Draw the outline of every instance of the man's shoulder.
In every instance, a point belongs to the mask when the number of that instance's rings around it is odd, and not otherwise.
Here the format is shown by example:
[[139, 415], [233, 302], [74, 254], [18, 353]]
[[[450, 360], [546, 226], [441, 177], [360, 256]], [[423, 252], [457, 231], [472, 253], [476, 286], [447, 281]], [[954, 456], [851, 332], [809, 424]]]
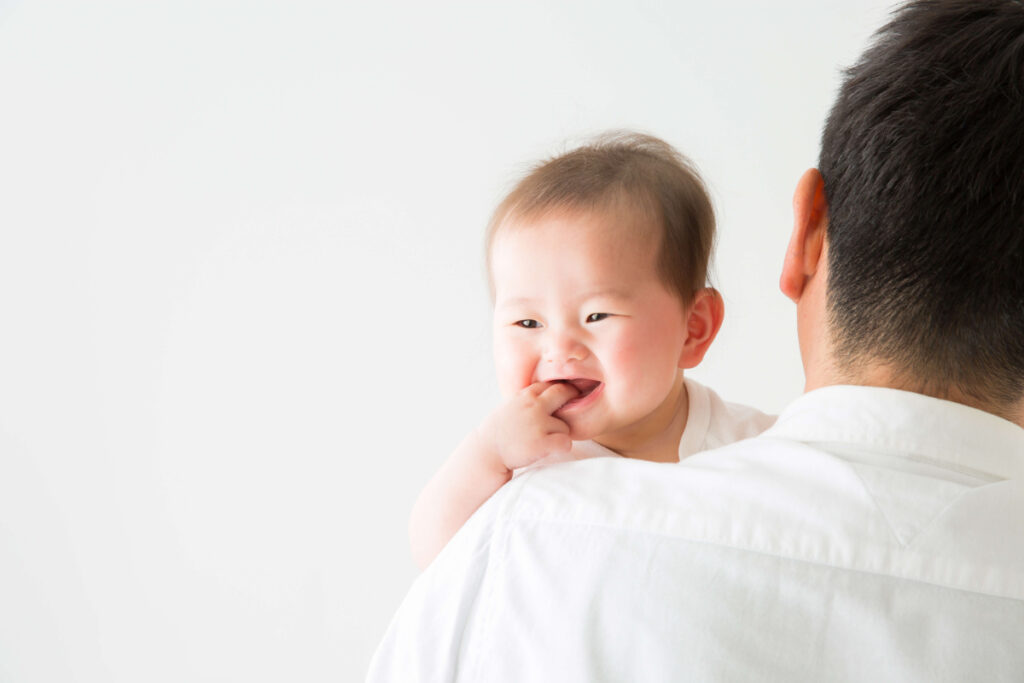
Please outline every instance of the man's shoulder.
[[798, 520], [807, 509], [819, 506], [823, 495], [829, 496], [836, 507], [842, 504], [845, 492], [849, 506], [863, 506], [857, 474], [842, 460], [830, 454], [801, 444], [760, 436], [699, 453], [675, 465], [620, 458], [593, 458], [537, 470], [515, 481], [500, 515], [512, 518], [553, 521], [578, 521], [639, 530], [653, 520], [673, 520], [670, 526], [658, 526], [658, 532], [689, 536], [697, 526], [720, 523], [733, 529], [748, 523], [783, 527]]
[[538, 472], [519, 491], [514, 505], [507, 509], [509, 521], [548, 522], [552, 525], [583, 525], [639, 534], [653, 534], [682, 543], [754, 552], [825, 567], [912, 580], [956, 589], [1024, 599], [1024, 554], [1018, 532], [1004, 521], [1024, 516], [1024, 492], [1019, 475], [1020, 429], [959, 405], [899, 392], [840, 386], [802, 397], [789, 406], [777, 424], [758, 436], [692, 455], [676, 465], [621, 459], [593, 459]]

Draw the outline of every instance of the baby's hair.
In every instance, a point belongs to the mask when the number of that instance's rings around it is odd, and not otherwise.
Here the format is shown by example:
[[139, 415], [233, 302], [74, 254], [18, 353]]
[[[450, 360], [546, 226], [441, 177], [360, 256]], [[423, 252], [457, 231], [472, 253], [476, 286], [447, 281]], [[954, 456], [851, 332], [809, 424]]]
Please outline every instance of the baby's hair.
[[696, 293], [707, 285], [707, 272], [715, 235], [714, 211], [703, 181], [692, 163], [666, 142], [652, 136], [626, 131], [612, 131], [598, 136], [582, 146], [538, 164], [519, 182], [497, 207], [488, 226], [486, 241], [487, 264], [489, 273], [492, 247], [497, 233], [507, 223], [532, 221], [557, 211], [599, 211], [623, 207], [646, 214], [660, 229], [658, 264], [659, 274], [668, 288], [677, 293], [684, 305], [689, 305]]

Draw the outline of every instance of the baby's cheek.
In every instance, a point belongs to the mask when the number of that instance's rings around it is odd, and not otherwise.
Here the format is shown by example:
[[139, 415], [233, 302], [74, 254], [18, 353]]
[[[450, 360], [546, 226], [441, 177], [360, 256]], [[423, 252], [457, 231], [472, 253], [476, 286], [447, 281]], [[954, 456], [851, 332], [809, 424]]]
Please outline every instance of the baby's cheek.
[[666, 362], [667, 357], [665, 351], [656, 343], [658, 331], [653, 329], [636, 330], [636, 334], [628, 334], [620, 336], [609, 350], [606, 363], [614, 367], [621, 388], [637, 399], [649, 391], [657, 391], [665, 381], [671, 382], [674, 377], [674, 367], [671, 362]]
[[494, 356], [496, 374], [500, 392], [506, 397], [511, 395], [531, 384], [536, 363], [528, 347], [521, 343], [495, 335]]
[[622, 335], [615, 339], [613, 346], [610, 348], [612, 360], [616, 365], [621, 366], [632, 364], [638, 358], [643, 356], [648, 349], [648, 345], [640, 335], [631, 335]]
[[631, 333], [618, 335], [606, 349], [607, 362], [622, 370], [627, 370], [638, 364], [650, 351], [650, 343], [642, 334]]

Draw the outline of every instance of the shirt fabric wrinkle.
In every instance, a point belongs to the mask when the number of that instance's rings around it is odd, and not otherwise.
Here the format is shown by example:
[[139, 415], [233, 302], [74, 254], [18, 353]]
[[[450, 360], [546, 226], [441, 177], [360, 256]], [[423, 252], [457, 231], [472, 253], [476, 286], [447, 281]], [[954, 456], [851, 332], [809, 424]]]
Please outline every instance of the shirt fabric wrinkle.
[[[434, 591], [411, 590], [374, 658], [369, 680], [440, 680], [420, 677], [440, 643], [417, 641], [418, 652], [402, 634], [423, 628], [427, 615], [445, 611], [470, 592], [476, 602], [459, 616], [460, 655], [473, 665], [444, 680], [505, 682], [542, 680], [587, 681], [599, 670], [629, 681], [742, 680], [752, 674], [765, 681], [961, 680], [1020, 681], [1024, 665], [1024, 524], [1024, 428], [957, 403], [889, 389], [842, 386], [814, 390], [796, 400], [764, 434], [667, 464], [598, 457], [527, 471], [493, 496], [416, 582], [429, 581]], [[470, 550], [488, 545], [479, 586], [459, 579], [485, 556]]]

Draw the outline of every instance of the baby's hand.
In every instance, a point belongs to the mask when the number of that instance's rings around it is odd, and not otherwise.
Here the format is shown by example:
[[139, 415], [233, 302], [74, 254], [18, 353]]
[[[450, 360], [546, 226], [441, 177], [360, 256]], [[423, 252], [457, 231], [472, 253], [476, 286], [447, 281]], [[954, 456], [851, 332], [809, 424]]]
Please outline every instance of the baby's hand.
[[562, 420], [553, 416], [554, 412], [580, 393], [569, 383], [537, 382], [514, 394], [485, 419], [478, 429], [479, 436], [487, 443], [508, 471], [529, 465], [551, 454], [569, 452], [572, 443], [569, 434], [569, 426]]

